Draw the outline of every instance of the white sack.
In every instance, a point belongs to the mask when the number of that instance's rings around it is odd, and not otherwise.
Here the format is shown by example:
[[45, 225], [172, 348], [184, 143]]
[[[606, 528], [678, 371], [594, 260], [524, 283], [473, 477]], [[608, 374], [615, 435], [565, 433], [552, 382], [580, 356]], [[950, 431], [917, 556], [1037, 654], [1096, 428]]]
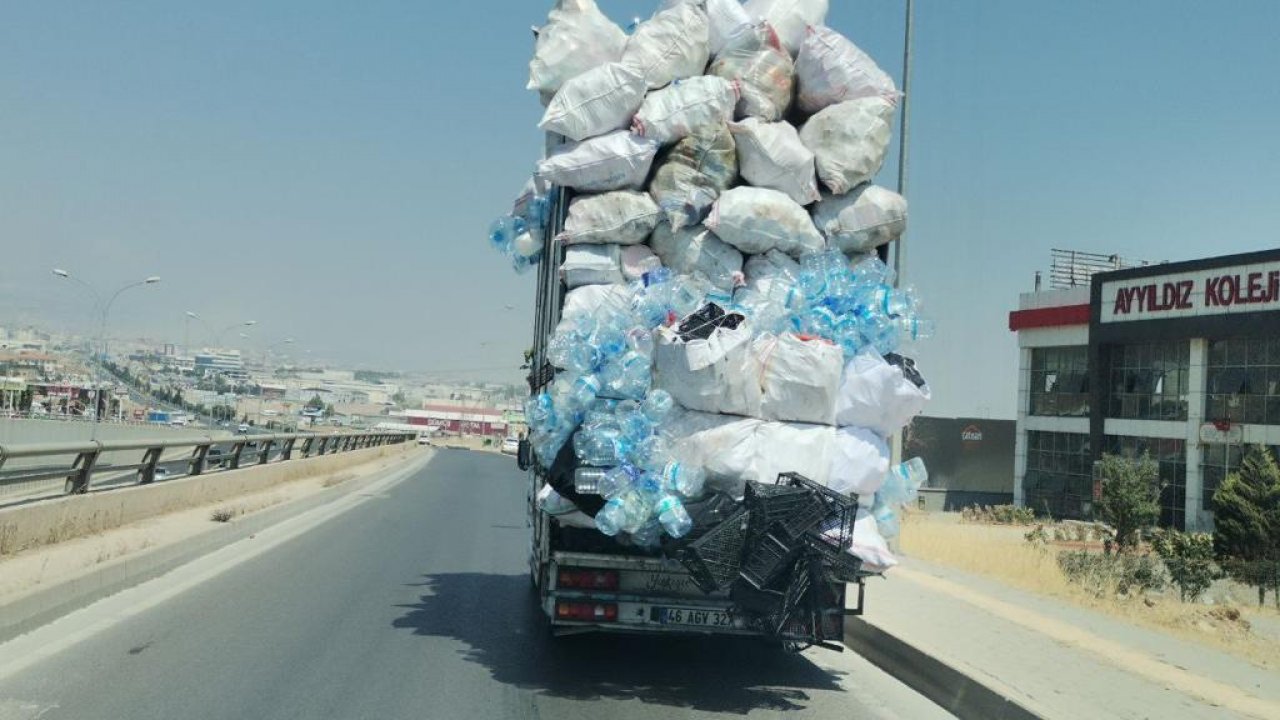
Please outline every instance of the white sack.
[[664, 266], [659, 257], [648, 247], [644, 245], [632, 245], [621, 248], [621, 262], [623, 276], [628, 280], [639, 280], [647, 273], [654, 271]]
[[666, 144], [674, 143], [695, 132], [709, 132], [731, 119], [738, 98], [736, 85], [722, 78], [704, 75], [676, 82], [647, 96], [634, 118], [632, 128], [635, 134]]
[[562, 496], [549, 484], [545, 484], [539, 491], [536, 496], [537, 508], [550, 515], [557, 516], [579, 511], [578, 507], [571, 501]]
[[757, 430], [763, 423], [758, 419], [693, 412], [682, 412], [663, 429], [673, 446], [673, 454], [682, 463], [703, 468], [706, 475], [706, 489], [717, 491], [739, 500], [744, 496], [745, 478], [751, 471], [756, 456], [755, 445]]
[[740, 175], [751, 185], [781, 191], [800, 205], [809, 205], [820, 198], [816, 180], [814, 154], [801, 141], [797, 130], [788, 122], [765, 122], [753, 117], [729, 126], [735, 138]]
[[769, 484], [775, 483], [778, 475], [787, 472], [796, 472], [824, 486], [828, 485], [834, 449], [835, 429], [828, 426], [796, 423], [764, 422], [757, 429], [754, 461], [744, 479]]
[[541, 181], [585, 192], [601, 192], [624, 189], [638, 189], [643, 186], [659, 146], [657, 142], [636, 136], [625, 129], [578, 143], [571, 143], [560, 147], [538, 163], [536, 175]]
[[[705, 0], [704, 9], [708, 16], [709, 30], [709, 48], [712, 55], [719, 53], [726, 41], [739, 27], [750, 23], [750, 16], [738, 0]], [[703, 4], [704, 0], [664, 0], [661, 8], [666, 9], [682, 4], [698, 5]]]
[[561, 267], [561, 273], [567, 287], [571, 289], [584, 285], [622, 283], [623, 278], [619, 268], [619, 245], [583, 245], [571, 246], [566, 249], [565, 259]]
[[896, 103], [898, 94], [892, 79], [865, 53], [845, 37], [830, 28], [819, 26], [808, 30], [796, 61], [797, 104], [802, 113], [811, 114], [838, 103], [865, 97], [878, 97]]
[[835, 429], [828, 426], [773, 422], [696, 412], [683, 412], [666, 427], [666, 434], [673, 443], [674, 454], [681, 462], [702, 467], [707, 475], [707, 486], [740, 500], [747, 481], [774, 484], [781, 473], [796, 472], [820, 484], [828, 484], [835, 441]]
[[792, 333], [785, 333], [777, 336], [768, 333], [759, 335], [751, 344], [759, 369], [759, 381], [761, 388], [761, 402], [760, 415], [762, 419], [834, 425], [836, 402], [843, 365], [843, 351], [839, 346], [822, 339], [804, 340]]
[[555, 132], [577, 141], [628, 127], [635, 113], [643, 102], [647, 88], [643, 76], [628, 66], [618, 63], [609, 63], [586, 71], [566, 82], [550, 103], [539, 125], [545, 131]]
[[812, 210], [815, 224], [827, 240], [829, 246], [838, 248], [847, 254], [864, 253], [898, 239], [906, 229], [907, 202], [901, 195], [876, 185], [865, 184], [844, 195], [824, 195]]
[[841, 426], [855, 426], [869, 428], [885, 438], [894, 434], [921, 412], [931, 396], [928, 385], [919, 386], [905, 375], [902, 368], [889, 363], [874, 350], [866, 349], [857, 354], [847, 363], [843, 373], [836, 411], [836, 423]]
[[852, 544], [848, 551], [863, 560], [865, 569], [877, 572], [887, 570], [899, 563], [889, 549], [887, 543], [879, 531], [874, 517], [867, 509], [859, 507], [856, 514], [852, 536]]
[[805, 209], [785, 194], [776, 190], [743, 186], [731, 189], [721, 194], [704, 224], [723, 240], [746, 254], [754, 255], [777, 249], [794, 256], [823, 251], [825, 243]]
[[592, 284], [575, 288], [566, 293], [561, 313], [560, 325], [573, 324], [581, 317], [593, 315], [603, 306], [609, 305], [625, 307], [629, 304], [630, 292], [626, 285], [619, 284]]
[[565, 244], [607, 244], [631, 245], [645, 242], [661, 218], [658, 206], [647, 193], [636, 191], [615, 191], [594, 195], [578, 196], [571, 201], [563, 232], [559, 237]]
[[735, 113], [736, 117], [758, 117], [769, 122], [781, 120], [790, 106], [794, 85], [794, 66], [790, 55], [780, 48], [766, 46], [760, 49], [729, 49], [716, 57], [709, 70], [712, 74], [738, 83], [740, 96]]
[[808, 26], [816, 26], [824, 24], [828, 9], [828, 0], [747, 0], [744, 6], [749, 15], [766, 21], [774, 28], [783, 44], [791, 55], [795, 56], [801, 46]]
[[548, 16], [548, 23], [536, 31], [535, 52], [530, 64], [530, 75], [527, 88], [546, 94], [558, 91], [565, 82], [585, 71], [619, 59], [627, 42], [627, 35], [600, 11], [593, 0], [559, 0]]
[[833, 194], [843, 194], [870, 180], [881, 168], [890, 139], [893, 105], [883, 98], [861, 98], [830, 106], [810, 118], [800, 130], [801, 141], [814, 153], [818, 177]]
[[721, 192], [728, 188], [738, 175], [737, 155], [734, 139], [726, 125], [718, 124], [713, 128], [685, 137], [661, 156], [649, 186], [649, 192], [666, 216], [671, 227], [678, 230], [687, 226], [700, 224]]
[[645, 78], [648, 89], [660, 88], [675, 80], [701, 75], [705, 70], [709, 56], [709, 29], [707, 16], [700, 7], [689, 3], [682, 3], [656, 13], [651, 19], [641, 22], [627, 42], [622, 54], [622, 61], [639, 71]]
[[738, 250], [725, 243], [709, 230], [700, 226], [675, 231], [667, 224], [660, 224], [651, 237], [651, 247], [660, 258], [665, 266], [680, 274], [700, 274], [721, 290], [731, 290], [742, 281], [743, 256]]
[[864, 497], [872, 497], [884, 482], [889, 469], [890, 459], [890, 450], [885, 440], [866, 428], [844, 427], [836, 431], [828, 488], [844, 494], [854, 494]]
[[744, 321], [735, 329], [720, 327], [707, 339], [682, 340], [674, 327], [659, 328], [655, 338], [653, 387], [667, 390], [679, 405], [690, 410], [733, 415], [757, 416], [760, 408], [760, 390], [757, 378], [758, 370], [749, 346], [753, 333], [749, 322]]

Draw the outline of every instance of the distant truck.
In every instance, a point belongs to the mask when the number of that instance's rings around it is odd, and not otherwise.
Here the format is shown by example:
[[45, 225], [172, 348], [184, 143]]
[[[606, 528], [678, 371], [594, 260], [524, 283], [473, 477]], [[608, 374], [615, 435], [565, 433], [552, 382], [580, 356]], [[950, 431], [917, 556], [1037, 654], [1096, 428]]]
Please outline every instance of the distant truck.
[[171, 421], [171, 413], [167, 411], [157, 410], [152, 410], [147, 413], [147, 422], [161, 424], [169, 424]]

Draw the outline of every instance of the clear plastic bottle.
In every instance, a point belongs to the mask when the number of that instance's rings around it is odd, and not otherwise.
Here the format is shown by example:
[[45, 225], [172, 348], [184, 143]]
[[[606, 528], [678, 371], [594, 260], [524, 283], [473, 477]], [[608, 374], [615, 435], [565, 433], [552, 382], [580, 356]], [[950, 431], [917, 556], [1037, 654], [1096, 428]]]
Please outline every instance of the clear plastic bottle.
[[694, 499], [700, 497], [703, 493], [705, 485], [705, 472], [699, 467], [675, 461], [671, 461], [664, 467], [663, 472], [666, 487], [686, 499]]
[[654, 511], [664, 530], [673, 538], [681, 538], [688, 534], [692, 527], [692, 520], [679, 498], [674, 495], [666, 495], [659, 500], [655, 506]]
[[599, 482], [599, 494], [607, 499], [619, 497], [632, 489], [635, 480], [639, 475], [639, 471], [631, 465], [624, 463], [609, 470]]
[[618, 535], [622, 531], [627, 519], [627, 512], [623, 501], [619, 498], [612, 498], [596, 513], [595, 520], [597, 528], [601, 533], [611, 537]]
[[583, 375], [574, 380], [569, 390], [567, 400], [570, 407], [583, 411], [590, 407], [595, 400], [600, 391], [600, 382], [594, 375]]
[[872, 513], [876, 521], [877, 528], [882, 536], [887, 539], [896, 538], [900, 531], [900, 524], [898, 516], [895, 510], [889, 505], [877, 503], [877, 505], [873, 506]]
[[651, 390], [646, 396], [642, 405], [642, 411], [652, 424], [657, 425], [666, 422], [671, 416], [675, 408], [675, 401], [668, 391], [659, 388]]

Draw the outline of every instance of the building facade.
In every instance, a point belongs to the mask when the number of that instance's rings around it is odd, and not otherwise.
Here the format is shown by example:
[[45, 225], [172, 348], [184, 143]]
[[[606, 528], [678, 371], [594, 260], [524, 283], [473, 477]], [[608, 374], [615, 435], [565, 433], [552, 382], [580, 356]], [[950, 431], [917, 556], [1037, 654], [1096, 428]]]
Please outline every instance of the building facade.
[[1212, 530], [1212, 495], [1227, 474], [1238, 468], [1246, 445], [1280, 446], [1280, 249], [1097, 273], [1084, 286], [1024, 294], [1008, 321], [1019, 345], [1018, 413], [1015, 446], [1015, 502], [1061, 517], [1089, 517], [1096, 492], [1092, 466], [1105, 452], [1135, 457], [1147, 454], [1159, 464], [1161, 483], [1161, 524], [1189, 530]]

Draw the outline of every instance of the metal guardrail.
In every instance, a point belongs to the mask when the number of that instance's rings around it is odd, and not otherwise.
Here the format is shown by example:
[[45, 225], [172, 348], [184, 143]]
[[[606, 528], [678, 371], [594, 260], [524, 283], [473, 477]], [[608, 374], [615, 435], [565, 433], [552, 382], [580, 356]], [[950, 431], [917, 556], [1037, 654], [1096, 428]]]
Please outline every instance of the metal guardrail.
[[[37, 482], [64, 479], [63, 494], [83, 494], [90, 490], [99, 459], [105, 453], [143, 451], [140, 463], [114, 464], [100, 471], [115, 473], [137, 471], [139, 484], [150, 484], [156, 480], [156, 468], [166, 450], [190, 448], [192, 452], [186, 460], [187, 476], [201, 475], [213, 469], [236, 469], [249, 465], [264, 465], [270, 462], [285, 462], [295, 458], [305, 458], [407, 442], [416, 436], [412, 433], [383, 431], [327, 434], [287, 433], [227, 437], [171, 438], [157, 437], [116, 441], [83, 441], [0, 445], [0, 488], [16, 482], [26, 485]], [[74, 457], [70, 464], [24, 468], [6, 472], [4, 466], [11, 459]], [[217, 446], [231, 446], [228, 452], [210, 452]]]

